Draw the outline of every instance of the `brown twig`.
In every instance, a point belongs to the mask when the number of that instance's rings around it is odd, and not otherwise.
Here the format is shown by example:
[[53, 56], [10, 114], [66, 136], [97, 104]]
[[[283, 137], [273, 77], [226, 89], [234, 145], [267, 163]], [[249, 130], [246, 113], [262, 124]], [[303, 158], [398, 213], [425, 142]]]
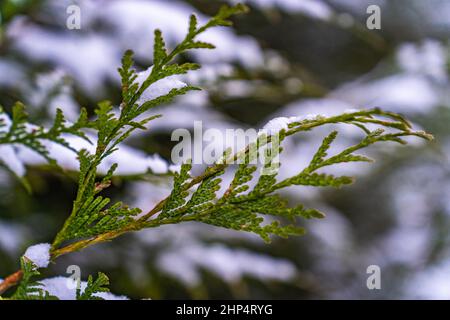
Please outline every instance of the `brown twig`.
[[0, 283], [0, 295], [2, 294], [10, 288], [16, 286], [22, 279], [23, 275], [23, 271], [21, 270], [19, 270], [7, 277], [4, 281]]

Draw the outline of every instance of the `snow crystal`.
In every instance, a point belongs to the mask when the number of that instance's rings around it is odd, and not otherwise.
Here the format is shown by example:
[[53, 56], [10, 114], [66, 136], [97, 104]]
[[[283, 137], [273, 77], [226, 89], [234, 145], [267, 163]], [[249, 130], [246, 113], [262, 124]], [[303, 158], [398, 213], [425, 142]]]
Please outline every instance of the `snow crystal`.
[[[57, 297], [61, 300], [76, 300], [76, 281], [71, 278], [59, 276], [59, 277], [50, 278], [39, 281], [42, 283], [44, 289], [52, 295]], [[108, 300], [128, 300], [128, 298], [124, 296], [117, 296], [111, 293], [107, 292], [100, 292], [93, 295]], [[81, 292], [83, 292], [88, 284], [83, 280], [80, 284], [81, 288]]]
[[25, 257], [32, 261], [38, 268], [46, 268], [48, 265], [50, 261], [50, 251], [51, 245], [47, 243], [44, 243], [40, 244], [34, 245], [28, 248], [25, 253], [24, 256]]

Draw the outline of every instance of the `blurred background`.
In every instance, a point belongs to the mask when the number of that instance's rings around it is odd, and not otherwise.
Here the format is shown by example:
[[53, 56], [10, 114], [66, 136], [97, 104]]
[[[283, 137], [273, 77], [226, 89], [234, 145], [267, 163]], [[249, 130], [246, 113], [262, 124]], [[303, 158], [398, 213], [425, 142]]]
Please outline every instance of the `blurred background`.
[[[234, 18], [234, 29], [219, 28], [206, 34], [205, 39], [217, 45], [217, 50], [196, 52], [181, 58], [202, 63], [203, 68], [189, 75], [185, 81], [202, 86], [205, 90], [187, 95], [157, 110], [165, 116], [151, 123], [150, 130], [133, 137], [121, 151], [119, 162], [120, 176], [116, 177], [108, 195], [145, 209], [150, 208], [170, 191], [170, 135], [175, 128], [192, 128], [195, 120], [203, 120], [205, 128], [260, 128], [273, 117], [311, 114], [335, 114], [350, 108], [380, 107], [403, 114], [436, 137], [433, 143], [414, 142], [407, 147], [381, 145], [368, 153], [378, 160], [374, 165], [347, 165], [338, 171], [359, 177], [354, 185], [338, 190], [292, 188], [283, 194], [293, 203], [300, 201], [326, 212], [327, 219], [305, 222], [308, 233], [303, 237], [274, 240], [269, 246], [255, 236], [216, 228], [196, 223], [162, 227], [124, 236], [112, 242], [61, 258], [43, 274], [47, 277], [65, 274], [68, 265], [78, 264], [84, 276], [101, 271], [110, 276], [112, 292], [135, 298], [180, 298], [365, 299], [450, 298], [450, 122], [449, 71], [450, 1], [444, 0], [358, 0], [248, 0], [251, 13]], [[33, 122], [48, 124], [59, 106], [71, 121], [75, 119], [81, 106], [91, 111], [98, 101], [105, 99], [120, 103], [120, 83], [117, 71], [123, 51], [130, 48], [136, 52], [137, 68], [145, 69], [151, 65], [153, 29], [162, 28], [169, 48], [185, 36], [189, 14], [196, 11], [203, 20], [214, 14], [225, 1], [197, 0], [176, 1], [138, 0], [1, 0], [0, 5], [0, 103], [7, 112], [18, 99], [26, 104]], [[28, 245], [52, 240], [70, 211], [76, 189], [70, 160], [61, 164], [68, 170], [67, 175], [50, 170], [42, 161], [17, 152], [16, 165], [0, 171], [0, 277], [17, 270], [20, 255]], [[284, 175], [297, 171], [327, 132], [328, 128], [286, 141], [282, 170]], [[381, 30], [370, 30], [366, 28], [367, 7], [373, 3], [381, 7]], [[81, 29], [70, 30], [66, 27], [67, 9], [72, 3], [81, 7]], [[381, 269], [381, 290], [367, 290], [368, 265], [378, 265]], [[20, 175], [22, 166], [33, 190], [30, 195], [11, 171]], [[348, 137], [344, 130], [341, 143]]]

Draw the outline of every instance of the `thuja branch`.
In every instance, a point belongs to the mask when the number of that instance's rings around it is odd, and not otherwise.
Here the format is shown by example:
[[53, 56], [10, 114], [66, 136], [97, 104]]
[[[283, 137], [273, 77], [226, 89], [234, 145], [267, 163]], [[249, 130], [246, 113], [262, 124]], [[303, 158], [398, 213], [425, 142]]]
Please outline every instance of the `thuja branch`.
[[[101, 102], [95, 112], [98, 119], [88, 122], [86, 111], [83, 109], [79, 119], [73, 126], [66, 126], [62, 112], [58, 111], [54, 126], [48, 131], [38, 128], [33, 130], [31, 135], [27, 133], [23, 108], [18, 104], [14, 109], [12, 125], [8, 131], [0, 132], [0, 143], [21, 143], [40, 153], [54, 163], [40, 141], [46, 139], [62, 144], [69, 149], [70, 147], [61, 136], [64, 132], [86, 137], [80, 129], [89, 128], [97, 131], [97, 137], [95, 153], [91, 154], [86, 150], [77, 151], [80, 164], [78, 190], [71, 213], [52, 244], [51, 256], [52, 260], [62, 253], [73, 251], [86, 246], [87, 244], [109, 240], [122, 233], [140, 228], [134, 221], [134, 217], [141, 211], [136, 208], [131, 208], [119, 202], [107, 207], [111, 200], [97, 194], [109, 186], [117, 164], [113, 165], [101, 181], [96, 181], [98, 167], [103, 160], [117, 150], [120, 144], [137, 129], [146, 129], [145, 124], [159, 116], [141, 117], [145, 112], [154, 107], [168, 102], [177, 96], [199, 88], [187, 85], [180, 88], [174, 88], [166, 94], [142, 101], [148, 90], [160, 80], [168, 77], [187, 73], [188, 71], [198, 69], [199, 65], [192, 63], [173, 63], [174, 59], [180, 54], [192, 49], [213, 49], [214, 45], [196, 40], [197, 36], [213, 27], [220, 26], [230, 26], [229, 16], [248, 11], [246, 6], [239, 4], [232, 7], [225, 6], [204, 25], [199, 26], [195, 14], [191, 16], [186, 37], [173, 51], [167, 52], [161, 31], [155, 30], [153, 65], [149, 75], [141, 82], [137, 81], [138, 75], [133, 68], [133, 51], [126, 51], [122, 61], [122, 66], [119, 70], [122, 80], [122, 101], [120, 105], [120, 112], [117, 117], [110, 102]], [[18, 272], [15, 277], [9, 277], [2, 284], [0, 294], [20, 280], [22, 273]], [[75, 240], [78, 238], [88, 238], [61, 249], [57, 248], [63, 243]], [[0, 120], [0, 129], [6, 125]]]
[[[372, 131], [366, 128], [362, 131], [367, 135], [357, 143], [332, 156], [325, 159], [326, 150], [336, 137], [337, 132], [333, 132], [326, 138], [309, 165], [301, 171], [298, 175], [278, 182], [274, 181], [270, 187], [259, 191], [251, 196], [247, 195], [239, 201], [240, 205], [254, 201], [283, 188], [293, 185], [300, 184], [339, 186], [353, 181], [349, 177], [338, 178], [316, 174], [312, 175], [316, 170], [338, 163], [356, 161], [372, 161], [364, 156], [354, 154], [354, 152], [379, 142], [390, 141], [401, 143], [406, 143], [400, 138], [410, 136], [415, 136], [429, 140], [433, 137], [423, 131], [413, 131], [410, 124], [398, 115], [378, 109], [373, 109], [347, 113], [332, 117], [318, 117], [313, 120], [307, 120], [291, 123], [289, 129], [279, 133], [284, 137], [310, 130], [316, 127], [332, 124], [343, 124], [363, 126], [367, 123], [373, 123], [382, 126]], [[221, 199], [216, 199], [216, 204], [207, 208], [207, 210], [201, 210], [187, 214], [181, 214], [152, 219], [153, 217], [162, 213], [170, 200], [170, 196], [158, 203], [153, 209], [119, 229], [103, 233], [91, 238], [78, 241], [53, 252], [54, 257], [79, 250], [91, 245], [111, 240], [127, 232], [188, 221], [196, 221], [205, 222], [208, 215], [226, 205]], [[224, 159], [214, 165], [207, 168], [204, 173], [191, 179], [180, 186], [181, 192], [187, 191], [224, 171], [231, 164], [248, 157], [251, 145], [234, 154], [227, 155]], [[263, 143], [258, 144], [259, 149], [272, 142], [273, 136], [268, 136]], [[393, 129], [397, 131], [385, 133], [381, 127]], [[233, 190], [229, 187], [224, 197]], [[189, 207], [184, 209], [185, 213]], [[267, 235], [262, 231], [263, 236]], [[382, 117], [387, 119], [375, 118]]]
[[[126, 233], [171, 224], [193, 221], [239, 231], [255, 233], [268, 243], [273, 235], [283, 237], [303, 234], [304, 230], [299, 224], [299, 219], [324, 218], [323, 213], [313, 208], [307, 208], [301, 204], [291, 207], [277, 192], [281, 189], [301, 185], [320, 187], [340, 187], [354, 182], [352, 177], [332, 175], [317, 171], [336, 164], [351, 162], [368, 162], [373, 160], [355, 152], [380, 142], [393, 142], [405, 144], [404, 137], [413, 136], [429, 140], [431, 136], [425, 132], [412, 130], [410, 123], [400, 115], [378, 109], [351, 111], [332, 117], [319, 116], [307, 119], [295, 118], [286, 123], [286, 127], [276, 132], [262, 131], [254, 141], [241, 150], [234, 153], [226, 149], [221, 159], [194, 178], [190, 173], [191, 165], [190, 160], [183, 164], [179, 173], [175, 174], [172, 192], [147, 213], [141, 213], [140, 208], [131, 208], [121, 202], [110, 204], [110, 199], [101, 195], [102, 191], [109, 186], [117, 164], [112, 165], [106, 175], [99, 182], [97, 169], [104, 159], [116, 151], [125, 140], [137, 129], [146, 130], [146, 124], [156, 118], [145, 114], [150, 109], [197, 88], [187, 85], [174, 88], [167, 93], [156, 97], [148, 92], [162, 79], [186, 73], [199, 67], [192, 63], [179, 64], [174, 61], [178, 55], [192, 49], [213, 49], [214, 45], [196, 40], [198, 35], [212, 27], [230, 25], [229, 16], [246, 11], [246, 6], [238, 5], [234, 7], [223, 7], [216, 16], [200, 27], [195, 16], [191, 16], [186, 37], [170, 53], [166, 49], [162, 33], [156, 29], [153, 53], [153, 66], [145, 78], [138, 81], [139, 76], [133, 67], [133, 55], [131, 51], [125, 52], [119, 72], [122, 80], [122, 100], [118, 114], [114, 112], [113, 107], [109, 102], [102, 102], [95, 111], [96, 119], [89, 122], [84, 111], [75, 126], [65, 126], [61, 112], [51, 130], [41, 132], [40, 140], [47, 136], [64, 145], [64, 140], [59, 137], [63, 133], [71, 133], [85, 137], [79, 129], [87, 127], [97, 132], [95, 152], [91, 153], [84, 149], [77, 151], [80, 165], [79, 171], [78, 188], [71, 213], [53, 241], [50, 252], [51, 259], [100, 243], [106, 242]], [[363, 135], [358, 142], [333, 155], [328, 155], [329, 149], [339, 133], [335, 130], [326, 136], [306, 167], [298, 169], [298, 174], [282, 180], [277, 179], [279, 155], [282, 151], [281, 143], [287, 137], [327, 125], [335, 124], [351, 125], [361, 129]], [[1, 284], [0, 293], [19, 282], [23, 273], [19, 271]], [[223, 194], [219, 194], [222, 183], [221, 177], [227, 171], [232, 172], [233, 178]], [[253, 162], [255, 158], [255, 150], [263, 155], [264, 161], [259, 166]], [[10, 139], [11, 134], [7, 135], [0, 138]]]
[[[101, 103], [96, 111], [97, 118], [93, 126], [98, 132], [97, 146], [95, 154], [89, 154], [84, 150], [79, 152], [80, 168], [79, 187], [72, 211], [53, 243], [54, 250], [65, 241], [70, 240], [75, 237], [87, 237], [119, 229], [128, 228], [133, 216], [137, 215], [141, 211], [137, 209], [131, 209], [118, 203], [105, 210], [109, 200], [96, 195], [99, 191], [97, 186], [107, 185], [110, 178], [114, 174], [115, 166], [111, 167], [110, 171], [105, 179], [99, 185], [95, 182], [98, 167], [102, 160], [117, 150], [118, 146], [137, 129], [145, 129], [144, 125], [156, 117], [147, 117], [142, 120], [136, 120], [148, 110], [196, 88], [188, 85], [171, 90], [166, 94], [141, 103], [141, 99], [150, 88], [160, 80], [172, 76], [182, 74], [198, 68], [198, 65], [190, 63], [178, 64], [172, 62], [176, 56], [190, 49], [214, 48], [213, 45], [195, 40], [197, 36], [212, 27], [230, 25], [228, 19], [231, 15], [245, 11], [247, 7], [240, 5], [233, 7], [223, 7], [216, 16], [202, 26], [197, 26], [197, 18], [192, 14], [187, 34], [184, 40], [168, 54], [165, 48], [165, 43], [161, 31], [156, 30], [155, 34], [153, 58], [153, 66], [150, 73], [142, 83], [135, 81], [138, 77], [133, 67], [132, 51], [126, 52], [122, 61], [122, 66], [119, 70], [122, 80], [122, 101], [119, 116], [115, 116], [112, 111], [112, 106], [106, 102]], [[94, 223], [96, 227], [84, 232], [81, 227], [92, 226]]]

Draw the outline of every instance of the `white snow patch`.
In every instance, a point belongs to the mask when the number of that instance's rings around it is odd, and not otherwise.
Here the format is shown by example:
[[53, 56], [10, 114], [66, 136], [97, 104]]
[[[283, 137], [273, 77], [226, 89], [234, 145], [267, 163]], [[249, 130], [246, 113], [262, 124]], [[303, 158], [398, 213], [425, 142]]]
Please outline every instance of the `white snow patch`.
[[178, 165], [172, 164], [174, 165], [169, 165], [169, 171], [173, 173], [179, 173], [181, 170], [181, 165], [177, 164]]
[[425, 113], [441, 103], [441, 98], [438, 90], [429, 80], [425, 75], [416, 73], [407, 72], [394, 75], [368, 82], [361, 80], [346, 84], [342, 86], [330, 94], [330, 97], [342, 100], [343, 103], [362, 106], [382, 106], [383, 109], [410, 114]]
[[120, 60], [122, 51], [114, 40], [99, 34], [92, 33], [85, 35], [70, 33], [62, 33], [53, 31], [18, 20], [13, 22], [8, 28], [8, 32], [14, 41], [12, 42], [15, 49], [20, 51], [34, 61], [52, 61], [60, 68], [73, 75], [77, 79], [79, 84], [88, 92], [93, 95], [98, 94], [98, 90], [103, 87], [103, 83], [104, 79], [108, 79], [117, 80], [115, 68], [120, 65]]
[[[205, 23], [209, 18], [198, 12], [191, 6], [179, 1], [160, 1], [156, 0], [150, 1], [129, 0], [125, 1], [114, 1], [102, 2], [101, 7], [96, 11], [98, 19], [105, 21], [115, 27], [117, 31], [115, 37], [121, 45], [134, 50], [138, 58], [148, 59], [153, 45], [153, 33], [155, 28], [160, 29], [164, 35], [167, 46], [170, 47], [183, 40], [185, 36], [190, 14], [196, 13], [200, 25]], [[237, 61], [249, 67], [258, 67], [263, 65], [262, 51], [255, 39], [247, 36], [238, 36], [230, 29], [217, 28], [211, 29], [200, 35], [199, 40], [215, 43], [216, 48], [213, 53], [207, 50], [195, 50], [190, 53], [199, 61], [205, 64], [217, 65], [219, 63]], [[115, 19], [120, 15], [121, 19]], [[141, 41], [147, 39], [150, 41]]]
[[243, 0], [228, 0], [232, 3], [237, 3], [242, 2], [250, 4], [264, 9], [267, 8], [278, 8], [283, 10], [287, 12], [298, 12], [303, 14], [309, 17], [317, 19], [326, 21], [332, 18], [333, 14], [333, 10], [325, 3], [320, 0]]
[[399, 64], [405, 71], [427, 75], [440, 82], [445, 82], [447, 79], [447, 54], [443, 45], [439, 41], [427, 39], [420, 45], [416, 45], [412, 43], [407, 43], [400, 46], [397, 52], [396, 57]]
[[261, 280], [267, 280], [290, 281], [297, 273], [295, 266], [287, 260], [274, 258], [266, 255], [252, 253], [241, 249], [231, 249], [221, 245], [204, 246], [191, 243], [189, 246], [183, 246], [175, 251], [164, 253], [158, 258], [158, 264], [161, 269], [182, 281], [188, 285], [193, 285], [197, 283], [201, 277], [198, 272], [198, 268], [204, 268], [214, 273], [221, 278], [228, 282], [233, 282], [238, 281], [245, 275]]
[[[22, 162], [18, 157], [15, 150], [14, 145], [9, 144], [0, 145], [0, 162], [15, 174], [16, 176], [21, 177], [25, 174], [25, 168]], [[0, 110], [0, 132], [7, 132], [11, 125], [11, 120], [9, 116], [5, 113]]]
[[[118, 163], [118, 167], [114, 174], [124, 176], [131, 175], [144, 174], [150, 171], [155, 174], [164, 174], [168, 172], [168, 163], [157, 154], [149, 155], [144, 152], [126, 145], [121, 145], [117, 151], [105, 158], [98, 168], [99, 174], [106, 174], [107, 172], [114, 163]], [[43, 141], [43, 143], [48, 149], [51, 157], [57, 160], [58, 165], [67, 170], [79, 171], [79, 164], [76, 154], [63, 146], [52, 142]], [[43, 157], [31, 150], [22, 146], [17, 146], [17, 156], [19, 160], [16, 164], [22, 162], [28, 165], [40, 165], [47, 162]], [[92, 153], [95, 151], [95, 137], [88, 135], [90, 140], [94, 143], [93, 146], [85, 140], [77, 136], [67, 135], [62, 135], [69, 145], [77, 150], [85, 149]]]
[[163, 174], [167, 173], [170, 168], [167, 163], [160, 155], [156, 154], [147, 157], [147, 163], [152, 172], [156, 174]]
[[[50, 278], [39, 281], [42, 283], [44, 289], [52, 295], [57, 297], [61, 300], [76, 300], [76, 281], [71, 278], [59, 276], [59, 277]], [[100, 292], [93, 295], [108, 300], [129, 300], [126, 296], [118, 296], [108, 292]], [[80, 284], [82, 293], [86, 288], [87, 284], [84, 280]]]
[[309, 115], [302, 116], [280, 117], [275, 118], [271, 120], [263, 127], [262, 131], [268, 134], [275, 134], [281, 131], [282, 130], [288, 130], [289, 128], [289, 124], [306, 120], [314, 120], [323, 115], [315, 114], [307, 114]]
[[0, 145], [0, 162], [4, 164], [7, 168], [13, 172], [16, 176], [21, 177], [25, 174], [25, 168], [22, 162], [18, 157], [14, 148], [12, 145]]
[[50, 261], [50, 251], [51, 245], [48, 243], [43, 243], [41, 244], [34, 245], [26, 249], [24, 256], [25, 257], [32, 261], [38, 268], [46, 268], [48, 265]]
[[[186, 83], [179, 80], [177, 76], [170, 76], [155, 82], [148, 87], [143, 93], [137, 103], [143, 103], [154, 99], [167, 94], [173, 89], [179, 89], [186, 86]], [[146, 70], [138, 73], [136, 80], [137, 83], [141, 86], [151, 73], [153, 67], [151, 67]]]
[[450, 259], [446, 259], [437, 265], [418, 272], [406, 282], [403, 291], [405, 294], [407, 299], [427, 299], [438, 300], [442, 299], [447, 300], [450, 296], [450, 287], [448, 284], [450, 280], [450, 276], [448, 271], [450, 267]]
[[69, 75], [61, 69], [56, 69], [49, 72], [39, 74], [36, 79], [35, 87], [28, 89], [27, 104], [35, 108], [41, 108], [46, 107], [51, 115], [56, 115], [57, 107], [63, 111], [65, 118], [71, 121], [76, 121], [79, 114], [79, 106], [73, 96], [72, 88], [67, 81]]

